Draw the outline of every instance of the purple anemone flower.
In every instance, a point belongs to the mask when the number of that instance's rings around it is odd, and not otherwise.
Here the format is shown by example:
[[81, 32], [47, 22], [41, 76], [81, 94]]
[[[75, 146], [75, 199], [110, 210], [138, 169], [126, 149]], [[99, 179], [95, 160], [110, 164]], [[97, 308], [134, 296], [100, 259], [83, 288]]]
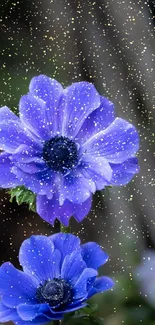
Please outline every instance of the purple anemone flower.
[[75, 311], [86, 306], [86, 300], [96, 294], [112, 288], [115, 283], [107, 276], [97, 277], [98, 274], [97, 269], [102, 265], [108, 261], [108, 255], [96, 243], [91, 242], [81, 245], [79, 238], [73, 235], [69, 234], [58, 233], [49, 237], [43, 236], [32, 236], [28, 239], [24, 241], [20, 249], [19, 256], [19, 261], [24, 271], [19, 271], [10, 263], [4, 263], [0, 268], [0, 293], [1, 297], [0, 308], [0, 322], [12, 321], [18, 325], [28, 325], [33, 324], [38, 325], [48, 323], [52, 320], [57, 320], [62, 319], [65, 313]]
[[57, 217], [66, 227], [72, 215], [79, 223], [86, 216], [91, 207], [92, 195], [97, 190], [101, 190], [108, 186], [114, 185], [118, 186], [127, 184], [138, 171], [138, 164], [135, 155], [139, 147], [139, 139], [138, 134], [134, 126], [122, 118], [115, 118], [113, 105], [107, 98], [100, 96], [93, 85], [87, 82], [77, 82], [64, 89], [60, 83], [44, 75], [39, 75], [31, 80], [28, 94], [22, 97], [19, 104], [19, 118], [15, 115], [5, 106], [0, 109], [0, 147], [3, 151], [0, 156], [0, 188], [10, 188], [23, 185], [36, 194], [36, 208], [39, 215], [52, 225]]

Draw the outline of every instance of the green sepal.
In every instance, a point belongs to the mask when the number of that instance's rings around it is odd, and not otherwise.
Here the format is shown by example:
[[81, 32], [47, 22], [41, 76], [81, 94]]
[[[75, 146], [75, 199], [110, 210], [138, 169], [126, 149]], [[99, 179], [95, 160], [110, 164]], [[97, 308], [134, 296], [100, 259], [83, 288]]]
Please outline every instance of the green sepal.
[[10, 202], [13, 202], [14, 198], [19, 206], [20, 205], [23, 203], [24, 203], [28, 204], [29, 208], [29, 210], [36, 212], [36, 195], [31, 191], [27, 189], [23, 186], [17, 186], [16, 188], [12, 188], [8, 193], [10, 194]]
[[103, 319], [99, 317], [96, 315], [95, 314], [98, 309], [98, 305], [96, 304], [92, 305], [88, 305], [85, 307], [81, 309], [71, 313], [65, 315], [63, 322], [63, 325], [86, 325], [90, 324], [95, 325], [103, 325]]
[[88, 305], [81, 310], [81, 314], [82, 312], [87, 315], [91, 315], [97, 312], [98, 308], [98, 304], [94, 304], [92, 305]]
[[71, 226], [70, 225], [67, 227], [60, 223], [60, 231], [63, 233], [71, 233]]
[[104, 190], [105, 194], [108, 194], [106, 195], [110, 196], [110, 189], [113, 187], [110, 185], [108, 186], [106, 186]]
[[85, 315], [81, 316], [83, 315], [75, 315], [66, 321], [64, 320], [66, 319], [64, 319], [62, 324], [65, 325], [104, 325], [104, 321], [103, 318], [97, 317], [98, 316]]

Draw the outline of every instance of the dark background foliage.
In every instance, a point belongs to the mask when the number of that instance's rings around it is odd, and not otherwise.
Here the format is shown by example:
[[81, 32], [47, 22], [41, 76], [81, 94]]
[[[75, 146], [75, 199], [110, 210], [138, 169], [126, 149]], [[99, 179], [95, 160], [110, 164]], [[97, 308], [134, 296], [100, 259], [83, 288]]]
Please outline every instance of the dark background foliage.
[[[90, 0], [86, 1], [80, 0], [51, 0], [38, 1], [22, 0], [18, 1], [0, 0], [0, 106], [6, 105], [18, 113], [18, 103], [21, 96], [27, 92], [30, 79], [35, 75], [43, 73], [55, 78], [66, 86], [74, 81], [85, 80], [93, 82], [100, 93], [110, 98], [115, 104], [117, 115], [127, 119], [138, 128], [141, 141], [141, 147], [138, 155], [141, 168], [140, 172], [129, 185], [122, 188], [114, 188], [108, 192], [97, 193], [94, 197], [93, 207], [88, 217], [79, 225], [72, 219], [72, 231], [80, 236], [83, 241], [94, 240], [100, 243], [110, 256], [110, 260], [104, 271], [117, 277], [117, 274], [128, 277], [132, 270], [135, 261], [148, 246], [154, 249], [155, 241], [154, 186], [154, 162], [153, 158], [154, 144], [155, 88], [155, 51], [154, 28], [155, 2], [140, 0]], [[9, 203], [9, 196], [6, 191], [0, 190], [0, 256], [1, 262], [10, 260], [17, 265], [17, 255], [21, 242], [32, 233], [39, 234], [48, 234], [58, 230], [58, 224], [53, 228], [45, 223], [41, 218], [28, 210], [26, 205], [19, 206], [15, 203]], [[120, 311], [115, 311], [115, 299], [114, 305], [109, 312], [114, 317], [116, 312], [119, 325], [122, 321], [130, 325]], [[113, 325], [111, 317], [109, 324]]]

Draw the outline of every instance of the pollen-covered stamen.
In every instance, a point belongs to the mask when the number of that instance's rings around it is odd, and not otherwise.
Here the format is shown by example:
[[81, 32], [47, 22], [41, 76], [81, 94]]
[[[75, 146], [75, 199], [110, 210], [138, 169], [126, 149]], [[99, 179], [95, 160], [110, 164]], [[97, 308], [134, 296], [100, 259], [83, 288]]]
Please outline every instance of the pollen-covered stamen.
[[72, 291], [70, 286], [65, 280], [61, 279], [54, 278], [54, 279], [46, 281], [45, 282], [45, 283], [38, 288], [36, 292], [36, 299], [41, 303], [48, 303], [51, 307], [55, 307], [60, 305], [64, 305], [71, 303], [72, 297]]
[[43, 149], [43, 158], [51, 169], [58, 172], [64, 173], [67, 171], [65, 170], [70, 170], [74, 168], [77, 165], [79, 157], [78, 156], [78, 151], [77, 146], [74, 141], [73, 141], [66, 137], [61, 136], [57, 136], [45, 142]]

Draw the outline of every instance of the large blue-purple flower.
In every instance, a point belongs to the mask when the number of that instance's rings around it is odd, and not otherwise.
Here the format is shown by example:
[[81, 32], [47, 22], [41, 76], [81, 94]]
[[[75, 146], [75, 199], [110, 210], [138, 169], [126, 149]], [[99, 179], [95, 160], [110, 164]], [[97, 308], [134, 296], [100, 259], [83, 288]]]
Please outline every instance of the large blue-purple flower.
[[0, 187], [9, 188], [23, 185], [37, 195], [36, 203], [37, 211], [42, 218], [52, 224], [57, 217], [64, 225], [68, 225], [69, 219], [73, 214], [79, 223], [87, 214], [91, 207], [92, 194], [97, 190], [101, 190], [110, 185], [126, 185], [138, 171], [137, 159], [135, 155], [139, 147], [139, 140], [137, 132], [134, 126], [121, 118], [115, 118], [113, 104], [104, 97], [100, 96], [92, 84], [87, 82], [77, 82], [64, 89], [56, 80], [40, 75], [31, 80], [28, 94], [22, 97], [19, 104], [19, 118], [6, 107], [0, 108], [0, 146], [4, 151], [0, 156]]
[[0, 308], [0, 322], [12, 321], [18, 325], [40, 324], [48, 322], [55, 319], [62, 319], [65, 313], [80, 309], [86, 305], [86, 300], [95, 294], [104, 291], [113, 287], [114, 283], [109, 277], [103, 276], [97, 278], [97, 269], [109, 259], [107, 255], [96, 243], [91, 242], [81, 245], [79, 238], [73, 235], [69, 234], [58, 233], [49, 237], [43, 236], [32, 236], [28, 239], [24, 241], [20, 249], [19, 255], [19, 259], [24, 271], [19, 271], [10, 263], [4, 263], [0, 268], [0, 293], [1, 297]]

